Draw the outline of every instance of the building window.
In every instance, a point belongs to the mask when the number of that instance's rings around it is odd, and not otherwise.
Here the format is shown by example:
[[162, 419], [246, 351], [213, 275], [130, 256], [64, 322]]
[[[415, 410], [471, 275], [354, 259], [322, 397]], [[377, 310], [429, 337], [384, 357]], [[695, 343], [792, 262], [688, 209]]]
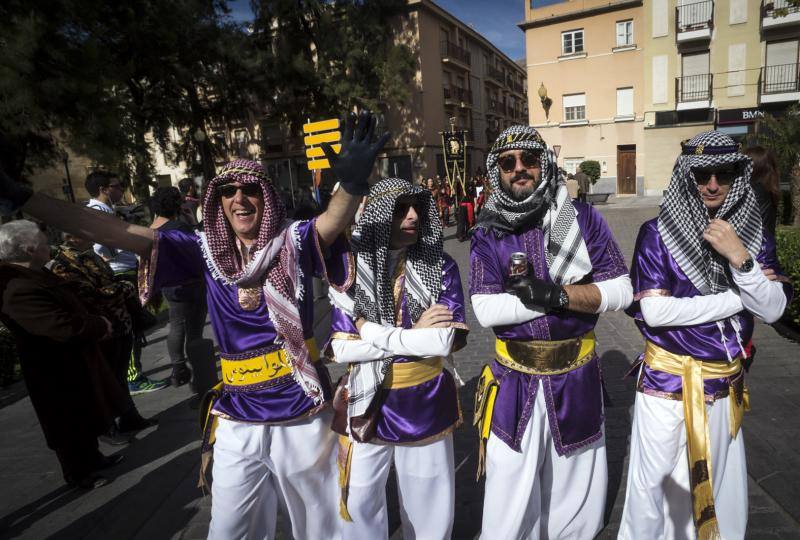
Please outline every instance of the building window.
[[565, 169], [568, 174], [576, 174], [578, 170], [579, 165], [585, 160], [580, 157], [573, 157], [571, 158], [564, 158], [563, 164], [563, 168]]
[[617, 88], [617, 117], [631, 117], [634, 115], [633, 106], [633, 88]]
[[585, 120], [586, 116], [585, 112], [586, 104], [585, 94], [581, 93], [582, 94], [563, 95], [564, 119], [565, 122]]
[[584, 51], [584, 38], [583, 29], [564, 32], [562, 32], [562, 55], [572, 54], [579, 53]]
[[633, 20], [628, 20], [626, 21], [620, 21], [616, 23], [616, 46], [619, 47], [633, 44]]

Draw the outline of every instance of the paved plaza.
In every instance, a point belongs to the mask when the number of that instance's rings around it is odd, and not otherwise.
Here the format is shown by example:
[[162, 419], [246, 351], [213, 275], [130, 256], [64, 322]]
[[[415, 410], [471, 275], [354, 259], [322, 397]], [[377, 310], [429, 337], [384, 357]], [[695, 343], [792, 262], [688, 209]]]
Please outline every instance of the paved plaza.
[[[159, 425], [139, 434], [136, 441], [127, 447], [101, 447], [105, 453], [122, 452], [126, 461], [110, 472], [111, 484], [89, 493], [69, 490], [63, 482], [55, 455], [47, 448], [30, 403], [20, 383], [0, 393], [0, 431], [3, 440], [0, 450], [0, 538], [76, 538], [117, 539], [206, 538], [211, 502], [197, 487], [199, 456], [198, 412], [190, 407], [190, 392], [186, 386], [134, 397], [143, 415], [158, 417]], [[754, 339], [759, 352], [748, 378], [752, 410], [747, 414], [744, 426], [750, 482], [750, 510], [748, 539], [800, 539], [800, 346], [778, 335], [772, 328], [759, 323]], [[598, 346], [607, 391], [606, 430], [609, 463], [608, 524], [598, 538], [615, 538], [624, 500], [628, 441], [634, 392], [633, 380], [622, 378], [642, 350], [643, 342], [631, 319], [621, 312], [602, 315], [597, 328]], [[455, 355], [459, 371], [467, 383], [460, 393], [465, 425], [455, 433], [457, 503], [453, 538], [470, 539], [479, 535], [483, 485], [475, 480], [477, 445], [471, 422], [474, 390], [479, 369], [493, 356], [493, 333], [480, 327], [469, 309], [468, 320], [471, 330], [468, 347]], [[600, 207], [629, 261], [640, 223], [657, 215], [657, 198], [618, 199]], [[153, 332], [143, 358], [150, 377], [167, 377], [169, 370], [166, 349], [166, 327]], [[468, 244], [455, 241], [453, 228], [448, 228], [445, 249], [458, 261], [465, 287], [468, 273]], [[317, 316], [318, 340], [327, 333], [329, 307], [320, 301]], [[393, 508], [390, 535], [399, 538], [399, 517]], [[393, 487], [389, 487], [392, 506], [397, 508]], [[81, 422], [81, 411], [74, 411], [74, 422]], [[341, 366], [334, 366], [334, 376], [342, 372]]]

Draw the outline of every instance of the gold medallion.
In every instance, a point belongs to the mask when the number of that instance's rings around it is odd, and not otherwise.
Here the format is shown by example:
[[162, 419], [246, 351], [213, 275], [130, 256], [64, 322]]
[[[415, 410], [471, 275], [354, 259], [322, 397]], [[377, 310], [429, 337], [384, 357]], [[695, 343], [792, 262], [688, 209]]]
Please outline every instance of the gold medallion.
[[246, 288], [238, 287], [238, 301], [241, 308], [246, 311], [253, 311], [257, 309], [261, 303], [262, 291], [260, 287], [250, 288]]

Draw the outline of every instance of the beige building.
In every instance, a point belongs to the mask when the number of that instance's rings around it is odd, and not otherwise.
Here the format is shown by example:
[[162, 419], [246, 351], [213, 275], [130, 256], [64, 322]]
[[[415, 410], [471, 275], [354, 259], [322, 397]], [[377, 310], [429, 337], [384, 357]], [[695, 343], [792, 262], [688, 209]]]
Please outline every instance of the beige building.
[[[718, 129], [743, 142], [755, 130], [755, 120], [766, 113], [779, 114], [800, 98], [798, 63], [798, 40], [800, 36], [800, 10], [789, 7], [787, 0], [758, 1], [748, 0], [651, 0], [645, 3], [644, 15], [646, 32], [644, 70], [647, 85], [645, 91], [645, 192], [660, 193], [668, 183], [680, 142], [703, 130]], [[785, 14], [775, 9], [785, 8]]]
[[571, 0], [539, 7], [537, 0], [525, 1], [525, 21], [519, 25], [525, 33], [530, 124], [538, 129], [547, 143], [559, 151], [559, 164], [572, 174], [583, 160], [597, 160], [601, 166], [601, 176], [592, 192], [634, 195], [644, 193], [644, 152], [643, 145], [644, 111], [643, 38], [645, 31], [642, 0]]
[[[456, 127], [466, 131], [468, 143], [467, 169], [470, 174], [484, 168], [486, 151], [501, 130], [514, 123], [526, 123], [528, 115], [526, 71], [475, 31], [430, 0], [408, 0], [407, 12], [394, 20], [396, 40], [409, 46], [418, 63], [408, 100], [402, 104], [384, 104], [378, 114], [382, 127], [393, 134], [379, 160], [380, 176], [394, 176], [416, 181], [439, 174], [444, 178], [445, 172], [440, 132], [449, 128], [449, 118], [455, 118]], [[278, 125], [264, 127], [263, 159], [268, 170], [284, 187], [310, 184], [310, 173], [305, 167], [306, 159], [301, 136], [285, 137]]]

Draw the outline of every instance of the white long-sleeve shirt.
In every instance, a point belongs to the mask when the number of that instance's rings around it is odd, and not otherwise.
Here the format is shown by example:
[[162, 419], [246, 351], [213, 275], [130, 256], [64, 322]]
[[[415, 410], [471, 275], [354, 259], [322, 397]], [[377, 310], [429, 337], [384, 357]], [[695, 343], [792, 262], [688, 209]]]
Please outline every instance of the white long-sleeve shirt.
[[[490, 327], [524, 323], [546, 315], [546, 311], [542, 309], [528, 309], [517, 296], [506, 293], [499, 294], [477, 294], [471, 296], [472, 305], [479, 323], [484, 327]], [[601, 303], [596, 313], [602, 313], [608, 311], [615, 311], [627, 308], [633, 300], [633, 292], [629, 275], [625, 274], [616, 278], [594, 283], [601, 292]]]

